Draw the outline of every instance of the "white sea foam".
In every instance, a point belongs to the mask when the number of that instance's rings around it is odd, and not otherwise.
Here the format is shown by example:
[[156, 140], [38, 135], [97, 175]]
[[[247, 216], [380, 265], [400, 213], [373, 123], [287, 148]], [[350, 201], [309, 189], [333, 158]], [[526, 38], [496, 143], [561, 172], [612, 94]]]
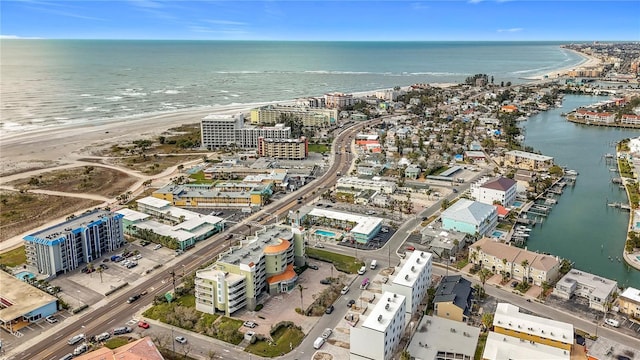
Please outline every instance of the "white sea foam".
[[230, 94], [231, 97], [240, 97], [240, 95], [238, 94]]
[[103, 98], [106, 100], [115, 101], [120, 100], [124, 97], [120, 96], [110, 96]]
[[180, 91], [176, 90], [167, 90], [163, 92], [166, 94], [177, 94], [181, 93]]
[[78, 96], [83, 97], [91, 97], [94, 95], [90, 94], [81, 94]]
[[91, 107], [87, 107], [82, 110], [86, 112], [92, 111], [95, 111], [99, 109], [99, 107], [93, 106], [89, 106]]

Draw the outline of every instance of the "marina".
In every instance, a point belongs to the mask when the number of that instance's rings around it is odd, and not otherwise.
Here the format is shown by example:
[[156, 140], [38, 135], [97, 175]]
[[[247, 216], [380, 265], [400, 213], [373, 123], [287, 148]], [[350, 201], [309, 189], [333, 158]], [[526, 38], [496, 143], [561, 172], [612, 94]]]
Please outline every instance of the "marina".
[[[527, 223], [518, 220], [518, 224], [532, 228], [526, 240], [526, 245], [529, 250], [552, 254], [575, 262], [576, 268], [618, 281], [620, 286], [629, 286], [640, 287], [640, 272], [630, 267], [621, 259], [627, 233], [629, 211], [622, 211], [622, 204], [627, 204], [626, 193], [620, 189], [621, 180], [612, 178], [618, 172], [608, 171], [616, 166], [615, 146], [621, 139], [638, 136], [637, 130], [618, 128], [593, 127], [571, 123], [562, 118], [560, 109], [550, 109], [549, 111], [533, 115], [524, 125], [526, 132], [525, 146], [543, 150], [545, 155], [553, 156], [556, 163], [566, 164], [580, 174], [580, 182], [573, 187], [566, 186], [561, 195], [548, 195], [543, 197], [556, 199], [553, 209], [547, 216], [523, 213], [518, 217], [526, 219]], [[573, 95], [566, 95], [564, 99], [564, 108], [575, 108], [601, 101], [604, 97]], [[570, 172], [565, 170], [565, 177], [569, 178]], [[620, 207], [607, 205], [620, 203]], [[546, 199], [539, 201], [545, 206]]]

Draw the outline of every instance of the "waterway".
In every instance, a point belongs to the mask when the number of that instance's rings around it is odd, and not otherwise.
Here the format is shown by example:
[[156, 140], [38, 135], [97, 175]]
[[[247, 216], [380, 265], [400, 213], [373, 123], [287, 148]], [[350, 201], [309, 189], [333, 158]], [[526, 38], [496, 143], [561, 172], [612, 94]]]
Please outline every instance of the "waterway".
[[563, 107], [534, 115], [523, 126], [525, 133], [524, 144], [555, 158], [555, 163], [579, 171], [575, 187], [567, 186], [548, 217], [533, 229], [527, 245], [529, 250], [549, 253], [575, 262], [575, 268], [618, 281], [619, 286], [640, 288], [640, 272], [626, 265], [622, 256], [630, 212], [608, 207], [607, 202], [628, 202], [625, 192], [616, 185], [611, 183], [611, 178], [619, 175], [608, 170], [617, 166], [611, 161], [608, 165], [603, 155], [608, 153], [615, 154], [615, 143], [622, 139], [640, 135], [639, 130], [587, 126], [568, 122], [560, 115], [578, 107], [604, 100], [606, 97], [570, 95], [564, 97]]

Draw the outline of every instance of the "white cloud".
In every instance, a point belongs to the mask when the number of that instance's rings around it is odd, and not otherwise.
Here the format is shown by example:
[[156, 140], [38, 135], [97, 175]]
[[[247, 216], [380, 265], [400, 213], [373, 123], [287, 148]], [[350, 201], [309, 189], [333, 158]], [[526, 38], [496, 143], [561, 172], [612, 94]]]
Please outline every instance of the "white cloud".
[[16, 35], [4, 35], [0, 34], [0, 39], [41, 39], [43, 38], [35, 37], [24, 37]]
[[205, 22], [218, 25], [227, 25], [242, 26], [247, 25], [247, 23], [235, 21], [227, 20], [204, 20]]
[[500, 33], [503, 32], [519, 32], [523, 30], [523, 28], [511, 28], [507, 29], [499, 29], [496, 31]]

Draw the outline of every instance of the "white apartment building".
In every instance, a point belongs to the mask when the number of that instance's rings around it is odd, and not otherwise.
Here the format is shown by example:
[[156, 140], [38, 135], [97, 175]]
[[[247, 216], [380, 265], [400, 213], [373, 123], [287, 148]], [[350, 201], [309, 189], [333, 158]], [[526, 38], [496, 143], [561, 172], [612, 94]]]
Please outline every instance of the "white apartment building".
[[556, 359], [569, 360], [571, 350], [574, 340], [574, 328], [571, 324], [519, 312], [519, 307], [506, 303], [498, 303], [493, 322], [494, 331], [489, 334], [482, 358], [494, 360], [521, 359]]
[[416, 312], [420, 303], [426, 294], [431, 283], [432, 265], [432, 254], [424, 251], [414, 251], [401, 265], [400, 269], [392, 280], [382, 286], [382, 290], [402, 295], [406, 297], [406, 310], [409, 317]]
[[201, 120], [201, 146], [210, 149], [218, 148], [228, 146], [236, 142], [235, 132], [244, 126], [244, 118], [243, 114], [230, 115], [214, 114], [209, 114]]
[[478, 234], [483, 236], [491, 233], [497, 225], [498, 215], [497, 210], [494, 206], [462, 198], [441, 213], [442, 224], [442, 228], [446, 230], [453, 230], [463, 232], [472, 235]]
[[380, 191], [387, 194], [391, 194], [395, 192], [397, 186], [395, 182], [387, 181], [378, 181], [372, 180], [362, 179], [355, 177], [341, 177], [337, 182], [336, 186], [340, 189], [351, 190], [369, 190]]
[[504, 162], [506, 166], [511, 166], [518, 169], [538, 171], [547, 171], [550, 167], [554, 165], [554, 158], [549, 156], [548, 156], [516, 150], [505, 153]]
[[244, 127], [236, 130], [235, 135], [235, 141], [237, 146], [241, 148], [257, 148], [259, 143], [259, 138], [272, 139], [289, 139], [291, 136], [291, 127], [285, 127], [284, 124], [276, 124], [275, 126], [263, 127]]
[[210, 149], [219, 148], [234, 145], [239, 148], [257, 148], [259, 143], [259, 138], [278, 139], [289, 139], [291, 136], [291, 129], [283, 124], [278, 124], [268, 127], [244, 127], [244, 118], [243, 114], [229, 115], [211, 114], [204, 117], [201, 121], [201, 146]]
[[506, 207], [510, 206], [515, 201], [517, 193], [517, 182], [511, 179], [503, 177], [493, 178], [494, 179], [487, 178], [483, 178], [471, 185], [471, 196], [477, 201], [486, 204], [492, 205], [498, 203]]
[[564, 299], [569, 299], [574, 295], [588, 299], [590, 308], [600, 311], [607, 311], [606, 307], [611, 305], [613, 301], [613, 295], [619, 290], [616, 281], [600, 277], [596, 275], [584, 272], [576, 269], [573, 269], [559, 280], [553, 290], [553, 294]]
[[384, 292], [380, 300], [372, 310], [366, 319], [351, 329], [350, 334], [350, 360], [390, 360], [396, 351], [405, 328], [405, 324], [406, 300], [405, 296], [389, 292]]

